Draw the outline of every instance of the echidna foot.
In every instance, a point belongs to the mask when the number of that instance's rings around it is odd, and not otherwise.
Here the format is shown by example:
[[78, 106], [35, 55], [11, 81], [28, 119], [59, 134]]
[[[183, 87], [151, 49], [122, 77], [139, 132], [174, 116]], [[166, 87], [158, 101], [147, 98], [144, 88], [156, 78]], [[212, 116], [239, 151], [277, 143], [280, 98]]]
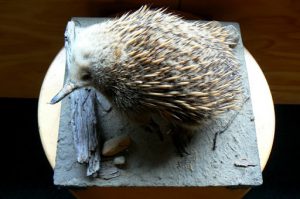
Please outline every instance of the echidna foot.
[[161, 141], [164, 141], [163, 133], [162, 133], [158, 124], [151, 118], [149, 123], [145, 126], [145, 131], [148, 132], [157, 134]]
[[174, 127], [171, 133], [172, 133], [172, 137], [174, 145], [176, 148], [178, 154], [182, 157], [190, 154], [187, 150], [187, 148], [191, 140], [191, 136], [188, 133], [184, 132], [184, 129], [177, 126], [178, 127]]

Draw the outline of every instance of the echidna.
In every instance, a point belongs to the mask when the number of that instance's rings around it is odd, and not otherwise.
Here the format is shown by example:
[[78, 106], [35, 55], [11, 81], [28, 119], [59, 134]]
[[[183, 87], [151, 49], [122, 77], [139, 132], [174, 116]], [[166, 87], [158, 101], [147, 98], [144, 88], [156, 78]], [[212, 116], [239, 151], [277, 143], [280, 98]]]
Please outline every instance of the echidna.
[[106, 96], [117, 109], [135, 120], [146, 117], [150, 119], [152, 114], [159, 115], [168, 122], [176, 129], [183, 131], [187, 128], [199, 125], [203, 119], [237, 108], [241, 87], [238, 60], [234, 57], [233, 49], [236, 45], [239, 37], [233, 26], [223, 26], [218, 22], [213, 21], [206, 23], [193, 22], [187, 21], [175, 15], [168, 13], [161, 9], [152, 10], [144, 6], [130, 14], [126, 14], [119, 18], [93, 25], [80, 32], [75, 41], [70, 74], [70, 82], [51, 100], [52, 104], [57, 102], [77, 88], [92, 86]]

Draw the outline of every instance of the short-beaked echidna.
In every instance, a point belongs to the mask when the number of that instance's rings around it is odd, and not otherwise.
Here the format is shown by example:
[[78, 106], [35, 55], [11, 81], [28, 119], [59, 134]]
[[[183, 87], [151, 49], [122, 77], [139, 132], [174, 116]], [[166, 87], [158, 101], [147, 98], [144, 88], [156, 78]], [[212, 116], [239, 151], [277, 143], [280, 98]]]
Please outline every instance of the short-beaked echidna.
[[238, 34], [233, 26], [223, 26], [218, 22], [203, 23], [187, 21], [177, 16], [160, 9], [152, 10], [145, 6], [130, 14], [126, 14], [121, 17], [87, 27], [77, 35], [73, 48], [72, 64], [70, 74], [70, 82], [52, 99], [51, 103], [55, 103], [74, 90], [81, 87], [92, 86], [106, 96], [118, 110], [131, 117], [138, 119], [145, 115], [158, 114], [173, 125], [181, 127], [196, 126], [205, 118], [236, 108], [241, 91], [241, 87], [238, 61], [235, 56], [233, 50], [238, 41]]

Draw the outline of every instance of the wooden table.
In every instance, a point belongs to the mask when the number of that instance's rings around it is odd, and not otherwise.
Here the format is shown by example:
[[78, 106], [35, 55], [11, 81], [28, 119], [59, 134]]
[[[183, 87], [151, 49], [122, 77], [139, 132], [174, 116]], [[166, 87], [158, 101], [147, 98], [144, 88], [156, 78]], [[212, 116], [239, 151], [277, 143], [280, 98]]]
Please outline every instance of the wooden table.
[[[40, 136], [45, 153], [52, 167], [54, 168], [55, 162], [61, 104], [52, 105], [48, 104], [52, 97], [62, 88], [63, 84], [65, 68], [65, 51], [61, 50], [57, 55], [50, 66], [44, 79], [39, 98], [38, 111], [38, 119]], [[261, 163], [261, 168], [264, 169], [271, 151], [273, 142], [275, 126], [275, 118], [273, 102], [268, 84], [259, 66], [249, 52], [245, 49], [245, 56], [249, 79], [251, 96], [256, 127], [259, 154]], [[149, 198], [173, 198], [171, 199], [182, 198], [240, 198], [249, 190], [245, 188], [241, 189], [213, 188], [159, 188], [133, 188], [93, 187], [82, 190], [70, 190], [79, 198], [87, 198], [91, 199], [96, 198], [108, 198], [112, 199], [117, 198], [127, 199], [141, 198], [145, 199]]]

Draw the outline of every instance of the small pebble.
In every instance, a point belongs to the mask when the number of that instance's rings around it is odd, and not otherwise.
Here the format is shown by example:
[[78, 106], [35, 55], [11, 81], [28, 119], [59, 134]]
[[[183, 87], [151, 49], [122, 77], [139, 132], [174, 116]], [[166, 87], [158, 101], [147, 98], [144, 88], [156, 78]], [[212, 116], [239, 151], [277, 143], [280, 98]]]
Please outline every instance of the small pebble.
[[126, 160], [124, 156], [117, 156], [119, 157], [115, 157], [113, 161], [114, 165], [118, 166], [119, 165], [120, 166], [125, 164]]
[[127, 135], [120, 135], [106, 141], [103, 146], [102, 153], [103, 156], [112, 156], [126, 149], [127, 149], [131, 142], [131, 140], [129, 136]]

